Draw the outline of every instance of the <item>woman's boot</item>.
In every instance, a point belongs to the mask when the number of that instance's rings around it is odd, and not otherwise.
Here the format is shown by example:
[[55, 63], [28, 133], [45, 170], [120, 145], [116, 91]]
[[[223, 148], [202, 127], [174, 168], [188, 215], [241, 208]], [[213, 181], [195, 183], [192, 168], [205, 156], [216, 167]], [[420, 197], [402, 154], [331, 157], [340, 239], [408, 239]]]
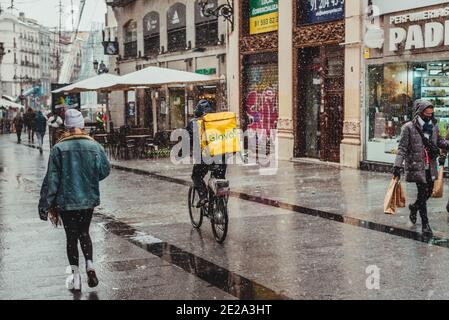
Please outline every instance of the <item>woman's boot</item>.
[[430, 226], [427, 214], [427, 207], [425, 206], [419, 210], [422, 222], [422, 231], [423, 235], [428, 236], [433, 236], [433, 232]]
[[92, 288], [97, 286], [99, 282], [94, 268], [93, 263], [91, 260], [88, 260], [86, 264], [86, 270], [88, 278], [88, 286]]

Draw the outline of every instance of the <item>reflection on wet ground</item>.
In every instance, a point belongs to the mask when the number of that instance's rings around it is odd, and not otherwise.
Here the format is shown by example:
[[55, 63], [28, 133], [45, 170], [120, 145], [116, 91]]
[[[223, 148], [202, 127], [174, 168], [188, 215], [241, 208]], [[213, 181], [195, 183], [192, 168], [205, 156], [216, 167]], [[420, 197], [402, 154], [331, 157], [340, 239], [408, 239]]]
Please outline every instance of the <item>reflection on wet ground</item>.
[[105, 223], [104, 225], [105, 229], [120, 237], [127, 239], [134, 244], [170, 263], [177, 266], [216, 287], [240, 299], [249, 300], [284, 300], [289, 298], [281, 294], [279, 294], [268, 288], [206, 260], [194, 255], [166, 242], [150, 243], [143, 241], [142, 233], [132, 227], [105, 215], [97, 213]]

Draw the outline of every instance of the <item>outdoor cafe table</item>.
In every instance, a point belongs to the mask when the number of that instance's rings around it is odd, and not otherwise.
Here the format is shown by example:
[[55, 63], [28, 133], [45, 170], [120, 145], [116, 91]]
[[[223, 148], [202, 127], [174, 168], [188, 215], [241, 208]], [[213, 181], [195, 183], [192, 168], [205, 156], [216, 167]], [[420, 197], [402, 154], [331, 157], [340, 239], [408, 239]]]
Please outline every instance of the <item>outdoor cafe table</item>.
[[93, 138], [96, 140], [100, 142], [106, 142], [107, 138], [111, 135], [107, 134], [95, 134], [94, 133]]
[[105, 138], [109, 136], [109, 134], [95, 134], [94, 137]]
[[151, 135], [129, 135], [125, 137], [128, 140], [136, 140], [136, 145], [139, 151], [139, 155], [143, 153], [145, 145], [145, 140], [152, 137]]
[[127, 139], [131, 139], [140, 140], [144, 139], [151, 138], [151, 135], [130, 135], [126, 136]]

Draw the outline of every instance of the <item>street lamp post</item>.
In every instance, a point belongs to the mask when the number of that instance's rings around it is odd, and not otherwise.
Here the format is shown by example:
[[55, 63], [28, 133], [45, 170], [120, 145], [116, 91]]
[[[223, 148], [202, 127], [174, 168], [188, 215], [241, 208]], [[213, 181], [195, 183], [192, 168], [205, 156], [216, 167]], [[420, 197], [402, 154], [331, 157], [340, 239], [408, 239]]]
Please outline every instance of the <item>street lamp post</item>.
[[0, 99], [3, 95], [3, 91], [2, 76], [1, 67], [3, 59], [3, 57], [5, 54], [4, 43], [1, 43], [0, 41]]
[[207, 9], [208, 3], [209, 5], [208, 0], [199, 0], [198, 3], [201, 8], [201, 11], [204, 17], [209, 17], [213, 16], [218, 17], [216, 18], [222, 17], [226, 20], [231, 24], [231, 29], [233, 32], [234, 28], [234, 5], [233, 0], [227, 0], [227, 3], [221, 5], [214, 9], [208, 8]]

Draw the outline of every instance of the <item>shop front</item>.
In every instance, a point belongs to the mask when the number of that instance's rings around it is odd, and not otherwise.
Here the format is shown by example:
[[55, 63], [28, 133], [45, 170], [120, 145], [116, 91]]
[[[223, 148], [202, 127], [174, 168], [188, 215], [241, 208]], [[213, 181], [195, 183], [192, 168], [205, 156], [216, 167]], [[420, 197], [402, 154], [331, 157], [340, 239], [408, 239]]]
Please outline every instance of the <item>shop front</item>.
[[413, 119], [413, 102], [418, 99], [426, 99], [432, 102], [435, 107], [435, 115], [438, 120], [441, 135], [445, 137], [449, 123], [449, 57], [447, 53], [449, 48], [449, 4], [387, 14], [381, 17], [379, 28], [369, 28], [365, 38], [365, 43], [368, 48], [365, 52], [366, 63], [365, 114], [365, 134], [364, 161], [362, 168], [376, 168], [376, 163], [381, 167], [386, 164], [391, 165], [394, 161], [397, 153], [402, 124]]
[[295, 157], [302, 158], [314, 158], [322, 161], [333, 162], [340, 162], [340, 147], [343, 137], [344, 105], [344, 81], [345, 49], [340, 44], [344, 42], [345, 30], [344, 18], [345, 14], [344, 1], [334, 1], [320, 5], [315, 1], [298, 1], [295, 21], [293, 41], [294, 52], [296, 57], [295, 68], [295, 88], [294, 92], [296, 104], [295, 117], [296, 132], [295, 137]]
[[240, 41], [241, 67], [242, 71], [240, 96], [243, 103], [240, 110], [242, 128], [250, 133], [267, 135], [270, 138], [270, 130], [278, 128], [279, 106], [279, 72], [278, 49], [278, 0], [270, 1], [250, 0], [241, 2], [241, 18], [243, 22], [242, 27]]
[[257, 132], [263, 130], [269, 131], [277, 128], [277, 124], [279, 112], [278, 97], [278, 58], [277, 54], [271, 54], [263, 53], [256, 55], [250, 55], [245, 58], [245, 77], [244, 81], [245, 85], [244, 95], [245, 99], [245, 106], [246, 129], [250, 131]]

